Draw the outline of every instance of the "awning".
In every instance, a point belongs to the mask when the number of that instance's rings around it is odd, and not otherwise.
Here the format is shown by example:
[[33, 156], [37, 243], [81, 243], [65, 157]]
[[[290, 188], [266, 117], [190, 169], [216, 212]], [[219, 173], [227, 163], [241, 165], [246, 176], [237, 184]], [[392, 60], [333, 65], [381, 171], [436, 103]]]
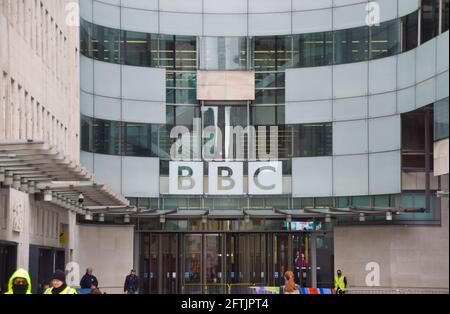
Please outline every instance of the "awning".
[[[105, 184], [95, 182], [95, 176], [86, 169], [51, 146], [42, 141], [23, 140], [21, 141], [0, 141], [0, 180], [4, 185], [9, 186], [30, 194], [43, 191], [44, 200], [65, 208], [79, 212], [90, 209], [100, 212], [106, 209], [115, 209], [122, 208], [128, 211], [130, 209], [129, 202], [125, 197], [112, 191], [110, 187]], [[80, 195], [84, 197], [81, 207], [79, 201]]]

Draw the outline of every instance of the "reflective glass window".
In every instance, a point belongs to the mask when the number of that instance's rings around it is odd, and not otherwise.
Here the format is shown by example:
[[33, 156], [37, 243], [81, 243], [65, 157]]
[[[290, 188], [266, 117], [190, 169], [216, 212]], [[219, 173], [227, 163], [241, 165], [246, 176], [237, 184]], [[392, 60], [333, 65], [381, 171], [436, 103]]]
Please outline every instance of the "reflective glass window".
[[435, 37], [439, 34], [439, 4], [440, 0], [422, 0], [421, 5], [422, 12], [421, 13], [421, 44]]
[[179, 125], [192, 126], [193, 124], [193, 119], [195, 118], [199, 118], [200, 116], [200, 111], [199, 107], [189, 106], [175, 106], [175, 125]]
[[374, 59], [386, 57], [398, 54], [400, 51], [400, 24], [398, 20], [382, 23], [378, 26], [374, 26], [370, 27], [371, 40], [370, 43], [371, 59]]
[[170, 35], [160, 35], [159, 38], [159, 46], [158, 55], [157, 59], [156, 66], [169, 69], [173, 69], [175, 66], [175, 45], [174, 36]]
[[268, 37], [256, 37], [254, 40], [254, 44], [253, 48], [254, 52], [254, 67], [255, 71], [276, 71], [276, 40], [274, 36]]
[[123, 151], [123, 134], [122, 126], [121, 122], [96, 119], [94, 119], [93, 126], [93, 140], [94, 145], [93, 149], [95, 153], [114, 155], [121, 155]]
[[80, 24], [80, 53], [85, 56], [93, 58], [92, 57], [92, 24], [87, 22], [81, 19]]
[[448, 31], [449, 29], [449, 6], [450, 0], [443, 0], [443, 6], [442, 10], [443, 18], [442, 28], [442, 32]]
[[196, 37], [190, 36], [175, 36], [175, 58], [176, 60], [175, 64], [175, 68], [179, 70], [196, 70], [197, 66], [196, 41]]
[[152, 129], [150, 124], [135, 123], [127, 122], [125, 129], [125, 155], [130, 156], [138, 156], [149, 157], [153, 156], [152, 151]]
[[260, 106], [258, 107], [253, 107], [252, 110], [252, 119], [253, 123], [252, 124], [256, 126], [261, 125], [276, 125], [276, 107], [274, 106]]
[[202, 40], [202, 63], [202, 69], [211, 70], [241, 70], [247, 68], [247, 39], [244, 37], [204, 37]]
[[449, 136], [449, 98], [439, 101], [434, 104], [434, 140], [438, 140], [450, 137]]
[[418, 13], [417, 11], [413, 13], [402, 18], [401, 22], [402, 24], [402, 51], [408, 51], [413, 49], [417, 47], [418, 43]]
[[81, 150], [88, 152], [92, 152], [93, 150], [93, 137], [92, 139], [93, 133], [92, 135], [93, 127], [93, 118], [82, 115], [81, 116], [81, 128], [80, 126], [81, 132]]
[[116, 29], [109, 28], [97, 25], [93, 25], [92, 43], [93, 53], [93, 58], [97, 60], [113, 63], [120, 63], [119, 55], [120, 31]]
[[151, 60], [152, 54], [152, 38], [151, 34], [136, 32], [126, 31], [122, 31], [122, 41], [123, 45], [122, 49], [122, 53], [125, 65], [139, 66], [143, 66], [150, 67], [152, 64]]
[[333, 32], [322, 32], [320, 33], [294, 35], [293, 39], [294, 49], [294, 54], [293, 67], [308, 67], [329, 65], [332, 64], [333, 58]]
[[369, 47], [368, 43], [369, 35], [369, 27], [361, 27], [357, 28], [335, 31], [335, 64], [341, 64], [353, 62], [358, 62], [368, 60], [369, 54]]
[[295, 125], [291, 126], [291, 130], [294, 141], [293, 145], [294, 153], [294, 157], [302, 157], [325, 156], [332, 156], [332, 127], [331, 123], [317, 123], [315, 124], [309, 124]]

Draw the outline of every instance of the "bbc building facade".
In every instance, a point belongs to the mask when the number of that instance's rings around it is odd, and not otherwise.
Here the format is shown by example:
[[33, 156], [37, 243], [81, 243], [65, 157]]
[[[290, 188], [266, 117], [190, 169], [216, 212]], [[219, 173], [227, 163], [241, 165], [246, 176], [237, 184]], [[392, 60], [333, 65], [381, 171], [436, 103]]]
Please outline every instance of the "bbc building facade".
[[[80, 0], [79, 55], [73, 66], [78, 67], [80, 124], [70, 139], [80, 145], [79, 161], [96, 180], [110, 186], [113, 202], [93, 193], [92, 204], [105, 206], [100, 209], [74, 211], [68, 228], [76, 230], [69, 242], [74, 254], [66, 247], [66, 260], [91, 267], [108, 292], [120, 292], [124, 277], [132, 267], [138, 270], [141, 293], [242, 293], [250, 285], [281, 286], [285, 270], [295, 270], [297, 279], [304, 287], [332, 287], [337, 268], [349, 278], [350, 292], [399, 291], [448, 293], [449, 240], [448, 192], [449, 0], [227, 0]], [[254, 142], [229, 132], [230, 126], [242, 130], [256, 129]], [[205, 153], [213, 153], [213, 159], [206, 158]]]

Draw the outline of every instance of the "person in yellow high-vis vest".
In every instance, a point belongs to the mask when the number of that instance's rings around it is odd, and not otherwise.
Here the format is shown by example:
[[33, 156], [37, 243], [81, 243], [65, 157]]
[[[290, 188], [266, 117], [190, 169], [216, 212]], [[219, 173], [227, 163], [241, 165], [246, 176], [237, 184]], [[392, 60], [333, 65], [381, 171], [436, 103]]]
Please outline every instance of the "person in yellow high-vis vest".
[[24, 269], [20, 268], [10, 277], [8, 284], [8, 291], [4, 294], [31, 294], [31, 280], [28, 272]]
[[73, 288], [69, 287], [66, 283], [65, 274], [64, 272], [60, 270], [56, 270], [52, 277], [52, 287], [47, 289], [44, 293], [45, 294], [77, 294], [77, 291]]
[[337, 274], [335, 277], [335, 289], [337, 294], [344, 294], [346, 290], [347, 285], [347, 281], [346, 277], [342, 275], [342, 271], [339, 269], [337, 270]]

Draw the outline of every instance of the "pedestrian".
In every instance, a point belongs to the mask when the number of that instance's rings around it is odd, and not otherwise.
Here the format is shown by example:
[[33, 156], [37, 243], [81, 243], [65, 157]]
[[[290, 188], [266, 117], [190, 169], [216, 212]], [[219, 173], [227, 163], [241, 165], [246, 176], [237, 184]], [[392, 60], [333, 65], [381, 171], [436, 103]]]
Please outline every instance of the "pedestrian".
[[90, 294], [102, 294], [101, 290], [98, 287], [98, 283], [97, 281], [93, 281], [91, 285], [91, 290]]
[[66, 277], [64, 272], [60, 270], [56, 270], [52, 276], [52, 287], [47, 289], [44, 294], [77, 294], [77, 291], [66, 284]]
[[8, 291], [4, 294], [31, 294], [31, 280], [28, 272], [24, 269], [20, 268], [10, 277], [8, 284]]
[[133, 268], [130, 273], [131, 274], [127, 275], [124, 286], [124, 292], [127, 294], [136, 294], [138, 291], [139, 285], [138, 281], [138, 277], [136, 276], [136, 272]]
[[347, 279], [346, 277], [342, 275], [342, 271], [339, 269], [337, 270], [337, 274], [335, 277], [335, 289], [337, 294], [345, 294], [345, 293], [347, 286]]
[[43, 281], [42, 281], [40, 286], [39, 293], [40, 294], [46, 293], [45, 292], [49, 287], [50, 289], [50, 285], [49, 281], [45, 280]]
[[80, 282], [80, 288], [83, 289], [90, 289], [92, 284], [95, 281], [98, 285], [98, 281], [96, 277], [92, 274], [93, 272], [93, 268], [91, 267], [87, 267], [85, 275], [82, 278]]
[[282, 294], [300, 294], [300, 287], [294, 283], [294, 275], [292, 271], [286, 271], [285, 275], [284, 273], [285, 285], [281, 288]]

